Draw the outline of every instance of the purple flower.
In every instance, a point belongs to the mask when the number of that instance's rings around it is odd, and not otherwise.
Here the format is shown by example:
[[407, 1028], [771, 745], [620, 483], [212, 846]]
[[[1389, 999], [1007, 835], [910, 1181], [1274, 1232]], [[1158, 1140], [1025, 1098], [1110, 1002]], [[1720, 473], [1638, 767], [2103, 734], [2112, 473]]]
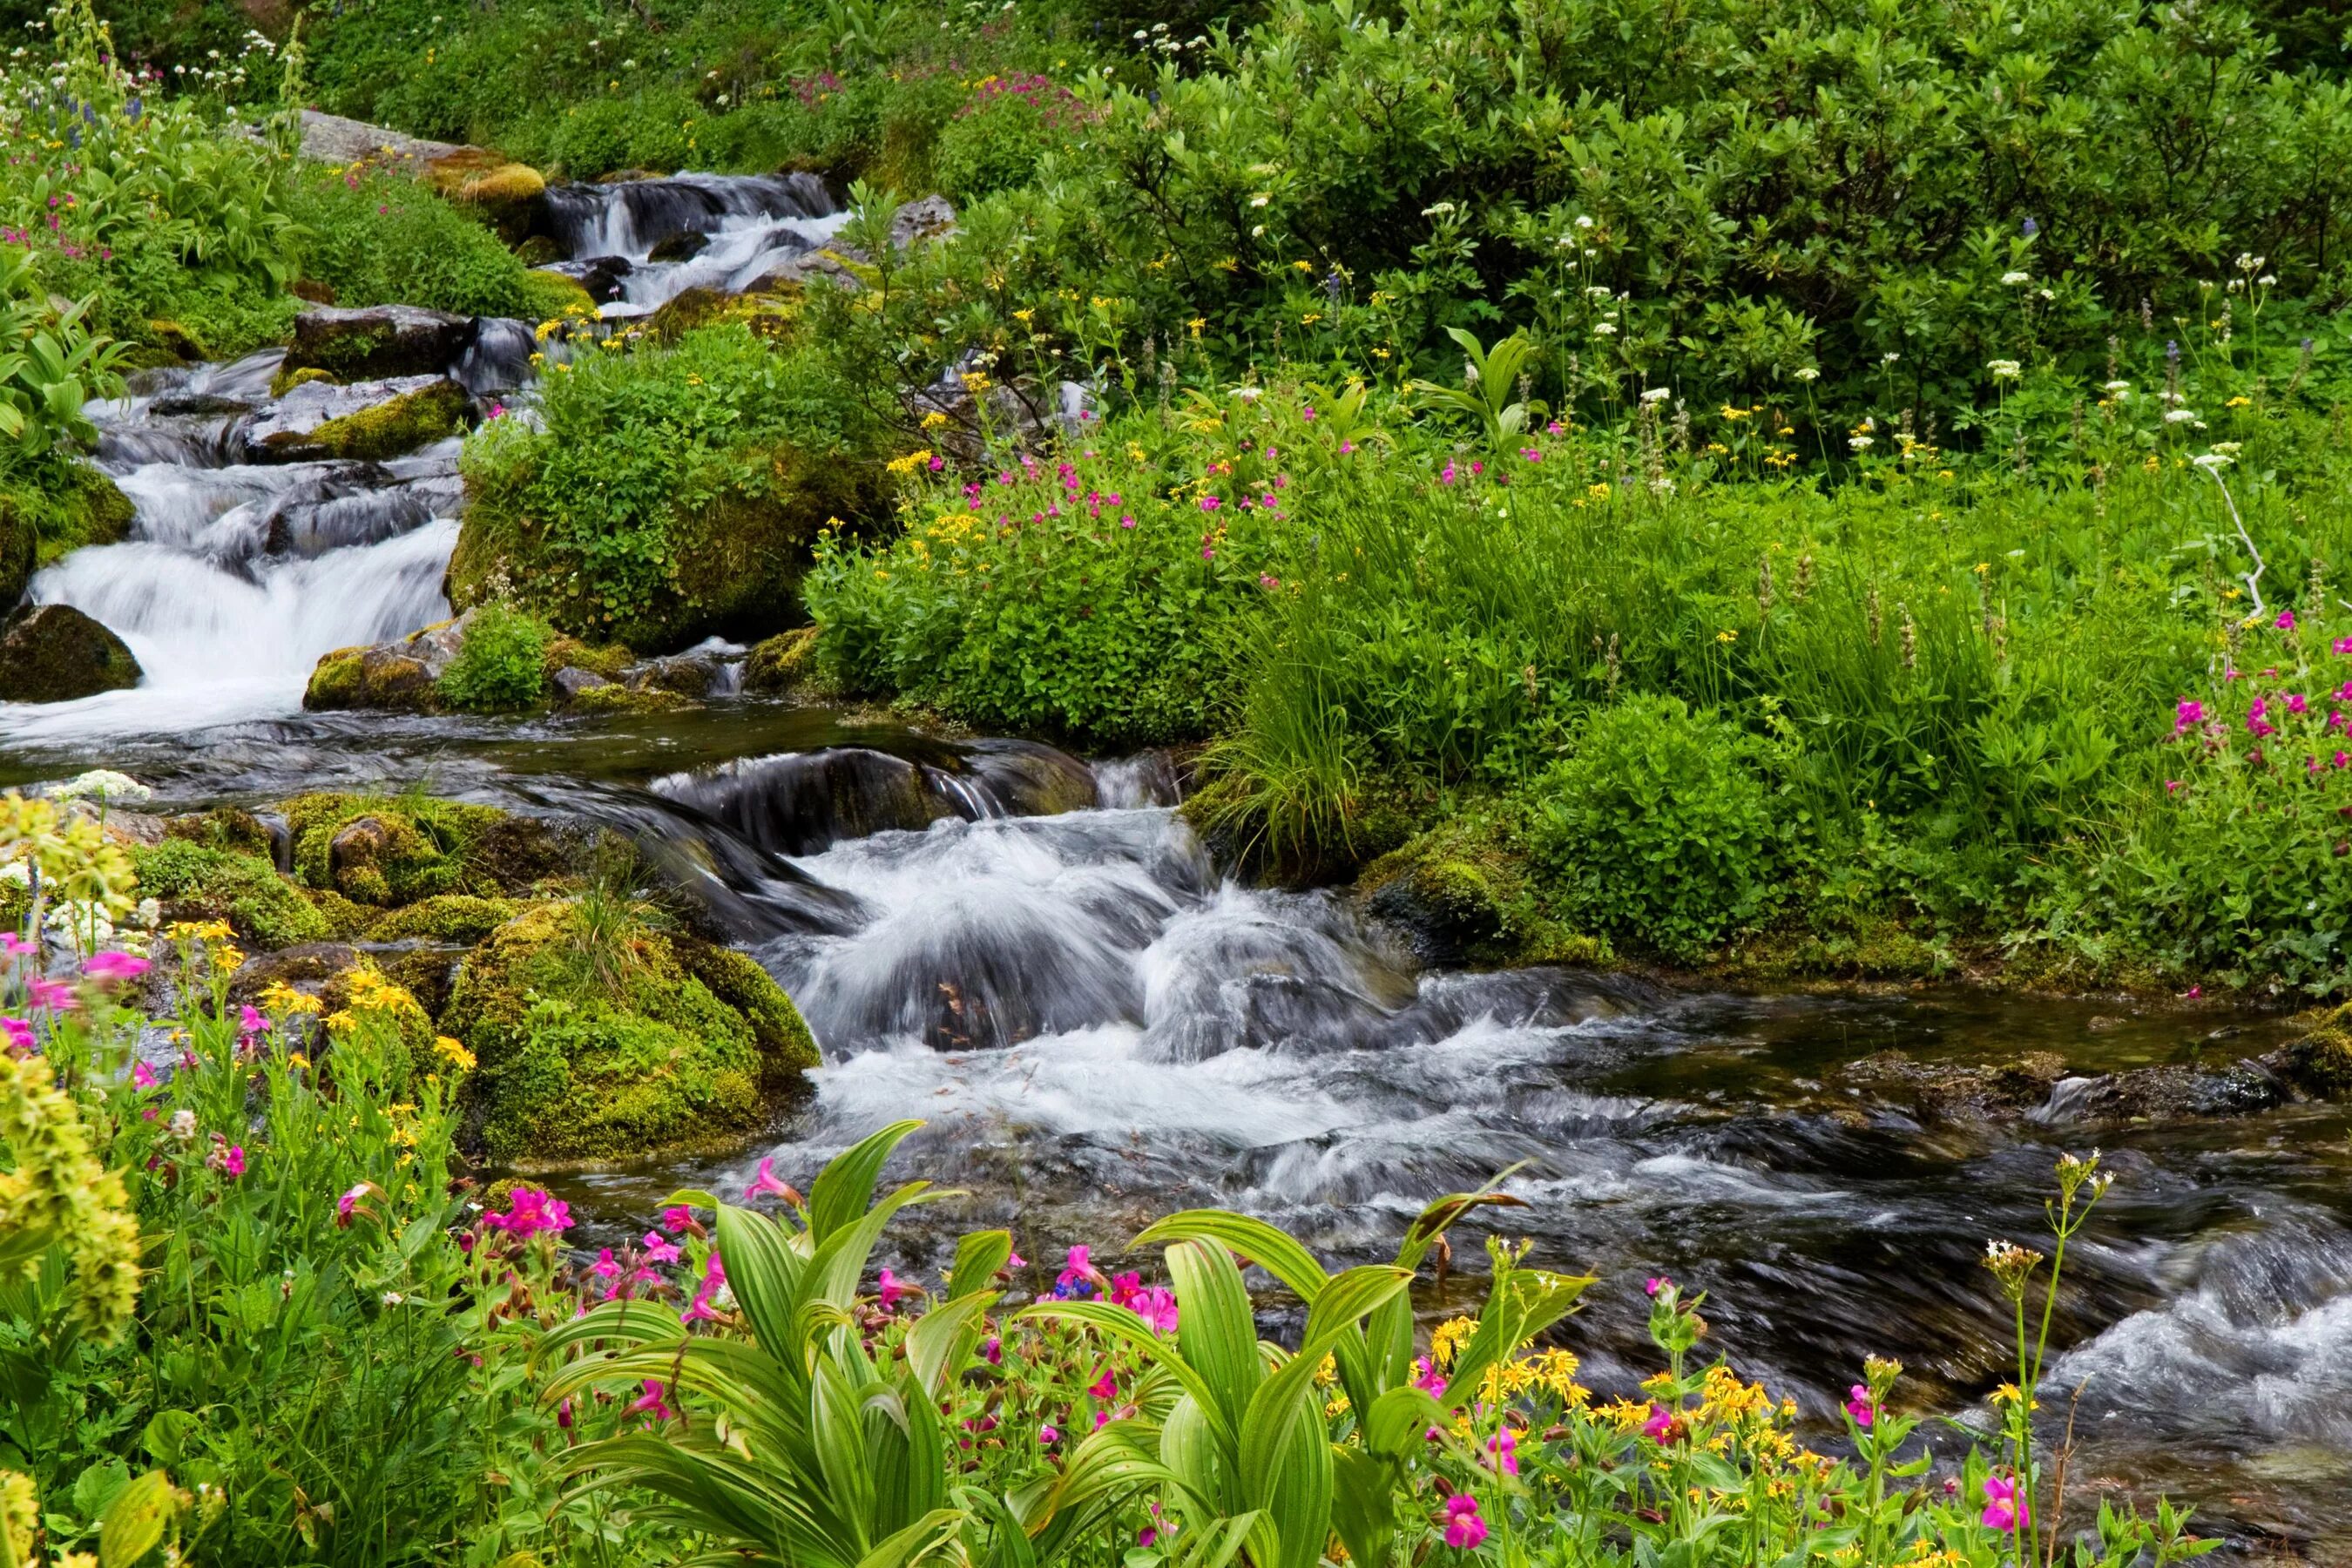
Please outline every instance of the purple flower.
[[1675, 1422], [1674, 1415], [1664, 1405], [1653, 1404], [1650, 1415], [1642, 1426], [1643, 1433], [1656, 1442], [1664, 1443], [1672, 1431]]
[[2283, 630], [2293, 630], [2297, 624], [2292, 609], [2282, 609], [2274, 622], [2275, 628]]
[[2291, 713], [2300, 715], [2307, 712], [2307, 700], [2302, 694], [2297, 693], [2289, 695], [2286, 699], [2286, 707]]
[[881, 1308], [886, 1311], [893, 1310], [899, 1300], [908, 1297], [919, 1296], [923, 1293], [921, 1288], [898, 1279], [890, 1268], [885, 1268], [878, 1272], [878, 1286]]
[[1867, 1429], [1871, 1427], [1874, 1419], [1875, 1408], [1871, 1399], [1868, 1385], [1857, 1384], [1852, 1386], [1849, 1398], [1843, 1407], [1858, 1427]]
[[793, 1188], [772, 1173], [772, 1158], [759, 1161], [754, 1180], [746, 1189], [745, 1195], [747, 1201], [764, 1195], [777, 1196], [796, 1206], [803, 1203], [802, 1195]]
[[1517, 1436], [1514, 1430], [1507, 1425], [1499, 1428], [1496, 1436], [1487, 1442], [1486, 1450], [1495, 1460], [1501, 1473], [1509, 1477], [1519, 1474], [1519, 1462], [1516, 1456]]
[[242, 1037], [250, 1037], [269, 1030], [272, 1026], [270, 1021], [248, 1003], [241, 1007], [239, 1025], [239, 1032]]
[[2180, 735], [2203, 721], [2205, 714], [2201, 702], [2194, 700], [2184, 699], [2178, 701], [2175, 730], [2176, 736]]
[[1673, 1289], [1673, 1281], [1665, 1277], [1650, 1277], [1645, 1283], [1645, 1293], [1654, 1299], [1662, 1290]]
[[673, 1235], [683, 1234], [694, 1224], [690, 1208], [684, 1205], [674, 1205], [665, 1209], [662, 1217], [662, 1227]]
[[673, 1263], [678, 1260], [681, 1252], [677, 1245], [666, 1239], [659, 1232], [649, 1230], [642, 1239], [641, 1244], [649, 1263]]
[[1416, 1376], [1412, 1384], [1435, 1398], [1443, 1395], [1448, 1384], [1443, 1373], [1436, 1370], [1431, 1357], [1420, 1356], [1415, 1359]]
[[629, 1414], [649, 1414], [656, 1423], [675, 1418], [676, 1413], [666, 1403], [667, 1385], [659, 1380], [646, 1379], [643, 1383], [644, 1394], [626, 1407]]
[[370, 1192], [372, 1184], [362, 1181], [339, 1195], [336, 1205], [339, 1225], [348, 1225], [353, 1216], [356, 1205], [360, 1199]]
[[5, 1037], [8, 1048], [20, 1053], [30, 1053], [36, 1049], [36, 1037], [29, 1021], [13, 1016], [0, 1016], [0, 1037]]
[[1057, 1427], [1049, 1423], [1039, 1426], [1038, 1439], [1041, 1445], [1049, 1447], [1058, 1442], [1061, 1434]]

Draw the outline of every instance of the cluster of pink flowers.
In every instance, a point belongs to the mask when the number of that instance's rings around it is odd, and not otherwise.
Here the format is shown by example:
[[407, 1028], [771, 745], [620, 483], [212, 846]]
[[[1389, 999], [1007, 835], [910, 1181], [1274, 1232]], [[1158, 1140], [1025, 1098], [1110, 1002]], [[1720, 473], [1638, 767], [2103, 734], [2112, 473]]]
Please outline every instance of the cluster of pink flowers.
[[707, 1258], [703, 1275], [688, 1307], [681, 1311], [681, 1321], [687, 1323], [717, 1320], [719, 1315], [714, 1305], [718, 1292], [726, 1287], [727, 1281], [719, 1252], [714, 1247]]
[[482, 1222], [485, 1228], [506, 1232], [521, 1240], [541, 1233], [554, 1234], [571, 1227], [573, 1223], [567, 1204], [535, 1187], [523, 1186], [513, 1189], [509, 1196], [509, 1208], [507, 1213], [486, 1215]]
[[1004, 100], [1017, 100], [1039, 111], [1041, 125], [1053, 130], [1073, 129], [1091, 123], [1095, 117], [1070, 90], [1038, 74], [985, 78], [973, 87], [971, 99], [957, 110], [955, 118], [961, 119], [984, 110]]

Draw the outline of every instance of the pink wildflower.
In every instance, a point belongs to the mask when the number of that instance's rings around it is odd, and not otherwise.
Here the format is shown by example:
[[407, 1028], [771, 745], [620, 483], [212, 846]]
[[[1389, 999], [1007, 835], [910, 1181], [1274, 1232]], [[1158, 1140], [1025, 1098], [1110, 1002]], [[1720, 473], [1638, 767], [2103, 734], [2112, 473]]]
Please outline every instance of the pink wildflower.
[[226, 1174], [232, 1178], [241, 1178], [247, 1172], [247, 1166], [246, 1153], [240, 1145], [231, 1144], [226, 1151], [222, 1167]]
[[641, 1243], [647, 1261], [655, 1263], [676, 1263], [681, 1255], [677, 1245], [664, 1238], [658, 1231], [648, 1230]]
[[134, 1089], [146, 1089], [156, 1088], [160, 1081], [147, 1061], [140, 1060], [134, 1064], [131, 1079]]
[[779, 1197], [798, 1207], [803, 1202], [802, 1194], [772, 1173], [772, 1159], [762, 1159], [758, 1164], [754, 1181], [746, 1188], [745, 1196], [747, 1201], [764, 1195]]
[[1488, 1527], [1480, 1516], [1478, 1500], [1465, 1493], [1457, 1493], [1445, 1500], [1440, 1515], [1446, 1544], [1456, 1550], [1466, 1551], [1475, 1549], [1487, 1536]]
[[1867, 1385], [1858, 1384], [1852, 1386], [1849, 1398], [1843, 1408], [1860, 1428], [1869, 1429], [1874, 1419], [1875, 1410]]
[[9, 1048], [20, 1053], [29, 1053], [36, 1049], [37, 1040], [31, 1026], [26, 1019], [9, 1016], [0, 1016], [0, 1036], [4, 1036]]
[[2021, 1488], [2016, 1479], [1990, 1477], [1983, 1483], [1987, 1502], [1981, 1520], [1986, 1527], [2002, 1532], [2016, 1532], [2032, 1521], [2030, 1500], [2021, 1495]]
[[101, 952], [91, 956], [83, 965], [83, 973], [87, 978], [102, 984], [137, 978], [151, 967], [150, 960], [118, 952]]
[[666, 1402], [667, 1386], [661, 1380], [646, 1379], [643, 1382], [644, 1394], [626, 1407], [628, 1414], [649, 1414], [656, 1423], [676, 1418], [676, 1413]]

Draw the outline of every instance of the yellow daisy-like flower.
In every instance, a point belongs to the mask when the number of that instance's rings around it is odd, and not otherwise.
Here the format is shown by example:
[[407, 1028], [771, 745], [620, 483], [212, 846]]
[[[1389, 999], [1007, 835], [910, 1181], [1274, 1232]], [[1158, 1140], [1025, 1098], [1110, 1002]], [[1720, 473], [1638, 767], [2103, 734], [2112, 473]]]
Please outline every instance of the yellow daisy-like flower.
[[435, 1052], [460, 1071], [471, 1071], [475, 1067], [478, 1059], [462, 1043], [451, 1037], [443, 1036], [436, 1037]]

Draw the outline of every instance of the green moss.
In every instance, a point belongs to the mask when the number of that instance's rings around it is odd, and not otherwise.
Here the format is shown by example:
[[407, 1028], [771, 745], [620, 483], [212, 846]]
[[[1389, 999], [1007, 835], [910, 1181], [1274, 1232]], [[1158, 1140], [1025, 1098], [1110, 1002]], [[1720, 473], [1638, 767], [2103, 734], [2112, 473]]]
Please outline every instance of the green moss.
[[761, 1057], [764, 1075], [771, 1079], [793, 1078], [820, 1063], [819, 1052], [803, 1019], [787, 994], [754, 959], [739, 950], [682, 936], [673, 941], [682, 965], [725, 1004], [740, 1012], [751, 1026]]
[[300, 447], [307, 455], [352, 460], [380, 460], [404, 455], [429, 443], [460, 433], [465, 428], [466, 394], [457, 383], [445, 380], [391, 399], [382, 405], [325, 422], [306, 435], [270, 437], [268, 445]]
[[539, 321], [555, 321], [569, 315], [592, 318], [597, 314], [596, 302], [589, 291], [575, 279], [560, 273], [532, 268], [524, 274], [521, 286], [528, 319]]
[[0, 489], [0, 614], [18, 600], [33, 573], [83, 547], [119, 542], [127, 537], [135, 514], [132, 504], [108, 475], [83, 462], [47, 461], [29, 464]]
[[2287, 1047], [2287, 1059], [2292, 1075], [2308, 1090], [2333, 1099], [2352, 1098], [2352, 1004], [2347, 1004], [2312, 1018], [2305, 1034]]
[[611, 679], [617, 679], [626, 668], [636, 660], [636, 655], [625, 645], [617, 643], [594, 646], [573, 637], [559, 636], [548, 647], [543, 667], [546, 678], [551, 680], [563, 668], [581, 668]]
[[1530, 865], [1519, 836], [1519, 816], [1504, 803], [1488, 798], [1462, 802], [1450, 816], [1367, 866], [1356, 887], [1372, 912], [1403, 931], [1424, 962], [1488, 965], [1608, 963], [1613, 956], [1610, 944], [1560, 919], [1548, 890]]
[[636, 689], [617, 683], [585, 689], [569, 700], [569, 706], [576, 711], [640, 713], [672, 711], [695, 706], [692, 700], [679, 694], [656, 688]]
[[208, 812], [170, 819], [163, 829], [167, 837], [221, 850], [232, 850], [269, 858], [272, 855], [272, 837], [268, 828], [251, 813], [234, 808], [222, 808]]
[[495, 808], [419, 796], [397, 798], [319, 793], [292, 799], [281, 806], [293, 833], [295, 871], [307, 887], [337, 891], [356, 902], [382, 906], [404, 905], [444, 893], [468, 892], [489, 897], [504, 890], [499, 873], [474, 855], [508, 818]]
[[400, 908], [373, 921], [365, 931], [369, 942], [390, 942], [420, 938], [446, 942], [469, 942], [478, 941], [520, 912], [524, 905], [513, 900], [461, 894], [439, 894]]
[[318, 366], [282, 367], [272, 378], [269, 388], [271, 397], [282, 397], [295, 388], [307, 384], [320, 382], [333, 384], [338, 378], [331, 372]]
[[755, 693], [781, 694], [803, 685], [816, 670], [814, 653], [818, 628], [802, 627], [769, 638], [753, 647], [746, 661], [743, 677], [743, 690]]
[[276, 948], [326, 939], [334, 934], [328, 921], [290, 880], [279, 875], [266, 857], [239, 851], [210, 847], [185, 838], [168, 838], [154, 847], [133, 847], [131, 854], [142, 891], [166, 903], [173, 919], [226, 919], [240, 936], [259, 948]]
[[467, 957], [450, 995], [443, 1024], [475, 1053], [479, 1066], [470, 1083], [480, 1147], [492, 1160], [549, 1163], [598, 1163], [642, 1157], [750, 1131], [762, 1116], [761, 1082], [772, 1078], [762, 1043], [773, 1039], [778, 1055], [790, 1049], [787, 1002], [781, 1012], [731, 965], [698, 955], [694, 963], [751, 1000], [759, 1021], [722, 999], [683, 962], [676, 945], [636, 917], [570, 900], [539, 904], [500, 927]]
[[308, 710], [320, 711], [342, 710], [360, 706], [364, 686], [364, 647], [350, 647], [335, 650], [322, 657], [315, 667], [306, 689], [302, 706]]

